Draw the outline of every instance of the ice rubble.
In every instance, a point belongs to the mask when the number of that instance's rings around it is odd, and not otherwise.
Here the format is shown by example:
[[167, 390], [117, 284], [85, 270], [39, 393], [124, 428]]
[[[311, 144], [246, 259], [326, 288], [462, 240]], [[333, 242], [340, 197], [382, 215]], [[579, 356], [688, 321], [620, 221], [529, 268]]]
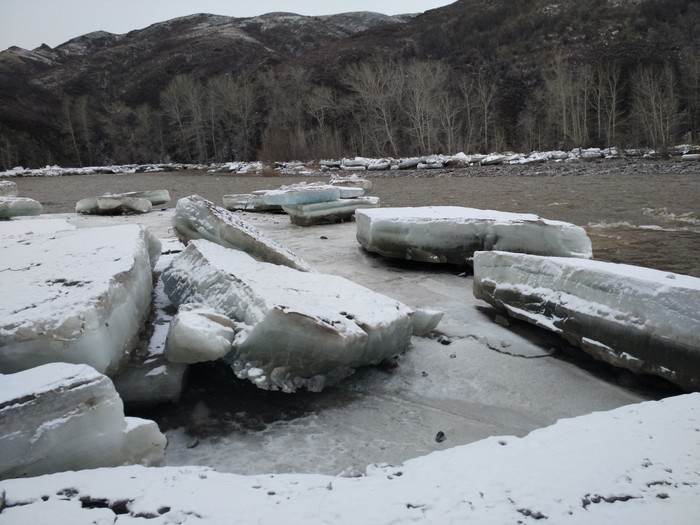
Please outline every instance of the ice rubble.
[[191, 302], [205, 304], [239, 322], [232, 352], [226, 357], [239, 377], [249, 379], [260, 388], [292, 392], [301, 387], [316, 391], [333, 384], [350, 374], [358, 366], [375, 364], [408, 348], [412, 331], [412, 311], [401, 303], [337, 276], [303, 272], [256, 261], [245, 253], [224, 248], [207, 240], [191, 241], [185, 250], [175, 258], [162, 274], [165, 290], [172, 303], [176, 305]]
[[30, 479], [13, 479], [0, 482], [0, 489], [6, 492], [6, 506], [0, 515], [4, 525], [44, 522], [48, 514], [54, 523], [77, 525], [147, 520], [154, 525], [189, 522], [192, 518], [203, 525], [229, 523], [233, 514], [240, 523], [324, 523], [377, 525], [391, 523], [483, 523], [503, 524], [544, 522], [561, 524], [622, 523], [696, 525], [698, 515], [700, 458], [697, 453], [697, 429], [700, 422], [700, 393], [657, 400], [560, 421], [521, 438], [510, 436], [494, 437], [409, 460], [401, 465], [375, 464], [367, 467], [365, 475], [358, 478], [305, 474], [240, 476], [200, 467], [147, 468], [135, 466], [61, 473]]
[[180, 310], [170, 323], [165, 348], [165, 357], [169, 362], [190, 364], [200, 362], [212, 361], [223, 357], [231, 351], [235, 335], [233, 321], [215, 310], [188, 303], [180, 305]]
[[66, 231], [62, 221], [27, 220], [15, 222], [10, 228], [0, 228], [0, 289], [4, 290], [0, 298], [0, 373], [15, 372], [46, 363], [58, 361], [88, 364], [103, 374], [114, 375], [126, 364], [130, 352], [138, 340], [138, 333], [150, 308], [152, 284], [152, 266], [160, 253], [160, 242], [138, 225], [124, 225]]
[[193, 239], [206, 239], [226, 247], [244, 251], [261, 260], [275, 264], [287, 266], [302, 271], [314, 271], [311, 267], [297, 255], [278, 243], [269, 238], [266, 234], [227, 210], [216, 206], [212, 203], [196, 195], [192, 195], [178, 200], [172, 221], [178, 237], [185, 243]]
[[554, 258], [499, 252], [479, 252], [474, 255], [473, 294], [510, 315], [556, 332], [598, 359], [637, 372], [654, 374], [665, 378], [688, 390], [700, 390], [700, 279], [641, 267], [572, 258]]
[[463, 264], [470, 260], [474, 252], [480, 250], [500, 250], [556, 256], [567, 256], [588, 258], [592, 257], [591, 242], [584, 229], [569, 223], [544, 219], [532, 214], [520, 214], [460, 207], [430, 206], [431, 207], [365, 209], [358, 210], [355, 215], [357, 226], [357, 240], [365, 249], [385, 256], [423, 262]]
[[135, 418], [125, 418], [122, 403], [110, 379], [88, 366], [63, 363], [50, 363], [26, 371], [0, 376], [0, 478], [33, 476], [69, 470], [116, 466], [134, 463], [150, 465], [163, 463], [166, 438], [154, 422]]

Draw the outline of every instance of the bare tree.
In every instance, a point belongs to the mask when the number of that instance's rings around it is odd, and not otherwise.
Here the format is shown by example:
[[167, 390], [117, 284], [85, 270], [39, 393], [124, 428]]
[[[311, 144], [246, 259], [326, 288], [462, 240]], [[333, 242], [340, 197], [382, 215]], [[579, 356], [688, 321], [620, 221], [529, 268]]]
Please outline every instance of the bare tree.
[[177, 141], [188, 161], [196, 160], [200, 162], [207, 161], [207, 143], [205, 127], [205, 104], [204, 89], [200, 82], [187, 75], [178, 75], [171, 81], [161, 93], [161, 106], [169, 120], [177, 126], [178, 134]]
[[604, 62], [595, 67], [590, 99], [596, 118], [596, 129], [598, 141], [608, 146], [616, 144], [618, 128], [621, 122], [623, 114], [622, 105], [622, 95], [624, 88], [624, 83], [622, 77], [622, 68], [618, 62]]
[[633, 114], [646, 144], [651, 146], [664, 148], [670, 144], [675, 136], [675, 131], [679, 121], [678, 102], [675, 74], [671, 66], [667, 65], [662, 68], [658, 67], [642, 67], [635, 72], [632, 77]]
[[484, 151], [488, 151], [491, 146], [490, 142], [495, 131], [493, 126], [495, 119], [495, 98], [497, 87], [495, 77], [488, 72], [485, 66], [481, 66], [472, 73], [463, 77], [459, 87], [464, 100], [464, 107], [465, 123], [468, 148], [474, 144], [480, 146]]
[[422, 154], [434, 153], [438, 143], [440, 103], [443, 101], [446, 90], [447, 68], [442, 62], [415, 60], [408, 63], [405, 67], [405, 102], [402, 107], [407, 116], [408, 130], [410, 135], [414, 141], [412, 148]]
[[403, 68], [396, 62], [381, 58], [374, 59], [351, 65], [344, 71], [344, 82], [354, 94], [353, 105], [355, 109], [356, 129], [361, 135], [360, 140], [356, 141], [361, 147], [360, 153], [365, 154], [385, 155], [387, 152], [397, 157], [400, 151], [399, 142], [399, 112], [404, 82]]

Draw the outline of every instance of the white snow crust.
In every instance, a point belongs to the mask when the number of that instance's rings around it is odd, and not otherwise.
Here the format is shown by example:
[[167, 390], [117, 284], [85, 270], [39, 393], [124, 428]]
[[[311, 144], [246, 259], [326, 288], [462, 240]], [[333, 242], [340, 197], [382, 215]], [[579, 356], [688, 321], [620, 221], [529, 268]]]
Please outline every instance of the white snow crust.
[[[0, 224], [0, 309], [0, 372], [15, 372], [45, 363], [58, 361], [89, 364], [102, 373], [115, 374], [124, 366], [150, 307], [152, 286], [151, 269], [160, 252], [160, 242], [136, 224], [65, 231], [51, 231], [65, 228], [60, 220], [46, 223], [39, 219], [16, 226], [9, 226], [5, 236], [5, 224]], [[23, 229], [27, 234], [17, 235]]]
[[522, 214], [448, 206], [430, 206], [426, 207], [386, 208], [358, 210], [355, 214], [357, 225], [357, 240], [366, 250], [390, 257], [425, 262], [459, 264], [466, 264], [477, 250], [499, 250], [546, 255], [591, 258], [591, 242], [583, 228], [566, 222], [547, 220], [532, 214]]
[[544, 257], [502, 252], [477, 252], [474, 257], [474, 295], [516, 317], [554, 331], [601, 360], [636, 371], [656, 374], [691, 390], [700, 390], [700, 279], [688, 276], [628, 265], [573, 258]]
[[[234, 340], [234, 351], [227, 357], [239, 377], [251, 379], [258, 387], [292, 392], [301, 387], [317, 391], [349, 375], [358, 366], [378, 363], [388, 357], [403, 352], [409, 346], [412, 329], [411, 309], [401, 303], [338, 276], [304, 272], [257, 261], [243, 252], [228, 249], [204, 240], [190, 242], [185, 250], [175, 258], [162, 275], [166, 293], [175, 305], [191, 302], [206, 304], [245, 325]], [[261, 369], [263, 374], [252, 374], [253, 369]]]
[[[700, 456], [696, 453], [700, 418], [700, 394], [688, 394], [654, 402], [648, 402], [562, 421], [519, 438], [510, 436], [496, 437], [415, 458], [401, 465], [371, 464], [360, 478], [296, 474], [243, 476], [194, 467], [164, 468], [125, 467], [55, 474], [31, 479], [13, 479], [0, 482], [0, 490], [5, 490], [7, 506], [0, 515], [4, 525], [26, 524], [49, 512], [53, 522], [80, 525], [96, 523], [142, 523], [146, 517], [153, 525], [179, 523], [216, 524], [229, 523], [233, 517], [242, 523], [328, 524], [451, 523], [485, 523], [499, 525], [540, 522], [561, 524], [620, 523], [695, 525], [700, 509]], [[103, 502], [101, 509], [83, 502]]]

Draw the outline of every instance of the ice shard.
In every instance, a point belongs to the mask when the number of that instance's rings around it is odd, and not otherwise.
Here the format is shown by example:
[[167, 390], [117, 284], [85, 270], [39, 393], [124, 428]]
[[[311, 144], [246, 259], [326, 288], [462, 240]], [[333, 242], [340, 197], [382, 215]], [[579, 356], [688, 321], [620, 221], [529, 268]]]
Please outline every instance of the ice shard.
[[665, 378], [688, 390], [700, 390], [700, 279], [641, 267], [573, 258], [555, 258], [500, 252], [477, 252], [474, 257], [474, 295], [513, 317], [527, 321], [556, 333], [598, 359], [635, 372], [654, 374]]
[[569, 223], [544, 219], [532, 214], [520, 214], [460, 207], [432, 207], [361, 209], [355, 213], [357, 225], [357, 240], [366, 250], [390, 257], [424, 262], [458, 264], [466, 264], [476, 250], [498, 250], [545, 255], [590, 258], [592, 254], [590, 241], [584, 229]]
[[[103, 374], [114, 375], [125, 365], [131, 351], [138, 341], [138, 334], [150, 308], [152, 287], [152, 267], [160, 253], [160, 242], [138, 225], [126, 225], [52, 232], [41, 227], [40, 221], [30, 221], [36, 223], [36, 231], [21, 236], [9, 235], [0, 237], [0, 336], [0, 372], [9, 373], [56, 361], [88, 364]], [[60, 222], [52, 221], [51, 226], [61, 229]]]
[[193, 239], [206, 239], [221, 245], [225, 247], [243, 251], [258, 259], [275, 264], [287, 266], [302, 271], [314, 271], [311, 267], [297, 255], [270, 238], [263, 232], [226, 209], [218, 207], [209, 201], [195, 195], [178, 200], [173, 218], [173, 225], [179, 238], [186, 243]]
[[227, 249], [207, 241], [191, 241], [185, 250], [173, 259], [162, 275], [166, 294], [175, 305], [191, 302], [204, 304], [237, 321], [237, 332], [232, 351], [226, 358], [238, 376], [249, 379], [261, 388], [292, 392], [301, 387], [316, 391], [339, 381], [360, 366], [374, 364], [406, 350], [410, 343], [412, 328], [412, 310], [401, 303], [337, 276], [304, 272], [257, 261], [243, 252]]
[[165, 356], [168, 361], [175, 363], [184, 363], [189, 364], [216, 360], [225, 356], [231, 351], [235, 334], [233, 321], [215, 310], [190, 303], [181, 305], [180, 310], [170, 323], [165, 349]]
[[33, 476], [62, 471], [87, 469], [137, 463], [156, 465], [162, 463], [166, 441], [154, 422], [124, 417], [123, 405], [110, 379], [88, 366], [63, 363], [51, 363], [18, 373], [0, 376], [0, 478]]

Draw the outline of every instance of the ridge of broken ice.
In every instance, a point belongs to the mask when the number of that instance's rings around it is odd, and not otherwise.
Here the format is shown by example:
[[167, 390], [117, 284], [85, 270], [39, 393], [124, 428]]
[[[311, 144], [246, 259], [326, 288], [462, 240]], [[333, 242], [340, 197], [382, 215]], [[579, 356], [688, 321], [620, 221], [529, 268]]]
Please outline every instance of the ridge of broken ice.
[[355, 213], [357, 225], [357, 240], [366, 250], [390, 257], [424, 262], [439, 263], [463, 264], [470, 260], [476, 250], [499, 250], [557, 256], [566, 256], [588, 258], [592, 257], [591, 242], [583, 228], [569, 223], [544, 219], [536, 215], [504, 212], [449, 206], [360, 209]]
[[409, 347], [412, 330], [412, 310], [405, 305], [338, 276], [304, 272], [255, 260], [244, 252], [230, 250], [205, 240], [191, 241], [183, 252], [174, 258], [162, 275], [166, 293], [175, 306], [190, 302], [205, 304], [241, 323], [231, 352], [226, 359], [239, 377], [249, 379], [261, 388], [292, 392], [301, 387], [317, 391], [346, 377], [358, 366], [377, 364], [386, 358], [403, 352]]
[[178, 236], [184, 243], [194, 239], [205, 239], [225, 247], [243, 251], [257, 258], [274, 264], [287, 266], [301, 271], [312, 272], [312, 268], [297, 255], [270, 238], [267, 234], [224, 208], [218, 207], [209, 201], [197, 195], [193, 195], [178, 200], [172, 222]]
[[502, 252], [477, 252], [474, 257], [473, 295], [514, 317], [553, 331], [600, 360], [637, 372], [654, 374], [665, 378], [689, 390], [700, 390], [700, 279], [636, 266], [572, 258], [552, 258]]
[[[0, 238], [0, 288], [4, 291], [0, 297], [0, 373], [15, 372], [46, 363], [58, 361], [89, 364], [102, 373], [113, 375], [124, 366], [132, 349], [137, 342], [142, 323], [151, 307], [152, 267], [160, 253], [160, 242], [138, 225], [124, 225], [74, 230], [66, 230], [61, 221], [52, 221], [47, 226], [42, 219], [22, 222]], [[24, 235], [17, 235], [18, 228], [24, 230]]]

